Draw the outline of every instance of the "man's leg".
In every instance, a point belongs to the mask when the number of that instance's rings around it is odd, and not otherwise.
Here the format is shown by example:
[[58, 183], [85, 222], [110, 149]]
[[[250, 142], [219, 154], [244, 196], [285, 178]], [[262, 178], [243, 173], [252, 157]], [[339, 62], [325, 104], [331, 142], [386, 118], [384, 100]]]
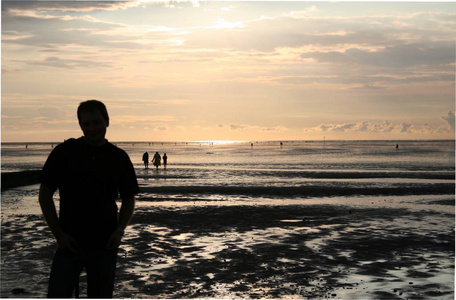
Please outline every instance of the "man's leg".
[[71, 252], [67, 250], [58, 249], [55, 254], [53, 261], [49, 282], [48, 294], [48, 298], [71, 298], [72, 296], [75, 285], [78, 281], [78, 278], [81, 272], [83, 267], [83, 263], [81, 259], [78, 255]]
[[117, 258], [117, 250], [101, 250], [97, 251], [93, 251], [90, 255], [89, 260], [86, 266], [88, 286], [88, 298], [112, 298], [113, 294], [115, 274]]

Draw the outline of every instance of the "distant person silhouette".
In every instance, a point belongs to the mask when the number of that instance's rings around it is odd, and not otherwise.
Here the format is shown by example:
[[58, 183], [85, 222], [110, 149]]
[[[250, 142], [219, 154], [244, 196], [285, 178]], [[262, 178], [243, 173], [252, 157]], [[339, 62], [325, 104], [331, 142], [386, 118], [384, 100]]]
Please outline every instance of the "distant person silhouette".
[[167, 166], [167, 158], [168, 158], [166, 154], [167, 153], [164, 153], [163, 158], [163, 164], [165, 169]]
[[[50, 154], [45, 163], [40, 176], [39, 202], [45, 219], [57, 242], [58, 247], [53, 260], [48, 289], [48, 298], [71, 298], [78, 290], [77, 286], [82, 269], [86, 268], [87, 278], [87, 298], [112, 298], [113, 292], [118, 248], [125, 230], [133, 215], [135, 204], [135, 196], [139, 190], [134, 168], [127, 153], [106, 140], [105, 135], [110, 120], [105, 105], [96, 99], [80, 103], [77, 112], [80, 127], [84, 135], [77, 139], [71, 138], [56, 146]], [[59, 190], [60, 204], [59, 215], [57, 213], [53, 198], [57, 189]], [[119, 195], [122, 201], [119, 212], [116, 201]]]
[[152, 160], [153, 165], [156, 167], [157, 170], [158, 168], [161, 164], [161, 157], [158, 152], [156, 152]]
[[397, 143], [396, 145], [396, 149], [399, 149], [399, 145]]
[[142, 159], [144, 163], [145, 169], [148, 169], [149, 161], [149, 156], [148, 152], [145, 152], [142, 157]]

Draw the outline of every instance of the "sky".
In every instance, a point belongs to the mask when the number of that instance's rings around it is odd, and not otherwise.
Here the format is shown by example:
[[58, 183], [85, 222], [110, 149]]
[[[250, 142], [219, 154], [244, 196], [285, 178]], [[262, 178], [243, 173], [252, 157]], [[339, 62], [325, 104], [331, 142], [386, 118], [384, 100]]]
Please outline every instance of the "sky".
[[456, 2], [369, 2], [195, 1], [170, 2], [144, 1], [127, 2], [85, 1], [2, 1], [1, 142], [57, 142], [82, 135], [76, 116], [77, 105], [84, 100], [97, 99], [106, 103], [110, 117], [107, 138], [111, 141], [244, 141], [283, 140], [360, 140], [455, 139], [455, 68]]

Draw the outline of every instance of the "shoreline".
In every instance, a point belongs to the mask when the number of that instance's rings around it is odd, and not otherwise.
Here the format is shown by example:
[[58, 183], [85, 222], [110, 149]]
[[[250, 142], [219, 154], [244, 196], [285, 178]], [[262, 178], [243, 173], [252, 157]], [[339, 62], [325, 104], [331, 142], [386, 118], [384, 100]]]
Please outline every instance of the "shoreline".
[[437, 183], [435, 184], [429, 184], [425, 187], [418, 185], [405, 188], [403, 187], [367, 187], [332, 187], [329, 189], [325, 187], [306, 186], [294, 187], [287, 186], [277, 187], [272, 186], [268, 187], [258, 186], [164, 186], [148, 187], [140, 186], [140, 193], [169, 194], [199, 194], [222, 195], [236, 195], [259, 196], [291, 197], [295, 196], [311, 197], [324, 197], [347, 196], [353, 195], [362, 196], [383, 196], [422, 195], [442, 195], [454, 193], [455, 183]]
[[[282, 196], [330, 197], [338, 196], [361, 195], [369, 196], [378, 195], [427, 195], [452, 194], [455, 189], [455, 182], [449, 180], [454, 180], [454, 172], [453, 175], [443, 174], [437, 174], [425, 176], [411, 176], [409, 175], [398, 178], [414, 178], [426, 180], [436, 180], [436, 182], [429, 182], [424, 187], [419, 183], [410, 182], [408, 188], [400, 187], [366, 187], [334, 186], [330, 188], [309, 185], [305, 186], [284, 186], [280, 187], [270, 186], [240, 186], [236, 185], [228, 186], [214, 186], [210, 185], [186, 186], [140, 186], [140, 193], [156, 193], [161, 194], [188, 193], [232, 195], [240, 195], [259, 196], [263, 195]], [[5, 191], [12, 188], [38, 184], [41, 170], [28, 170], [17, 172], [7, 172], [1, 173], [1, 191]], [[353, 174], [347, 178], [345, 173], [342, 175], [338, 172], [331, 176], [326, 172], [312, 172], [304, 172], [304, 179], [314, 178], [333, 179], [348, 179], [359, 178], [378, 179], [385, 178], [394, 179], [393, 173], [388, 175], [371, 173], [366, 174], [362, 173]], [[148, 175], [147, 176], [140, 174], [141, 170], [136, 170], [138, 179], [148, 180], [151, 179], [165, 179], [169, 178], [174, 179], [185, 179], [186, 177], [167, 176], [162, 174]]]

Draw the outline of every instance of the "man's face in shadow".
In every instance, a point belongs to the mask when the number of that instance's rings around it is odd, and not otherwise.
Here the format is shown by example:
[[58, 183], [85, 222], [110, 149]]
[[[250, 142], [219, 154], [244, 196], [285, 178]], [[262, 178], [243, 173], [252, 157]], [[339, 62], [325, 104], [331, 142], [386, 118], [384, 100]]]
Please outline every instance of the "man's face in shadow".
[[87, 143], [91, 145], [98, 146], [104, 144], [105, 140], [106, 130], [109, 125], [109, 122], [107, 122], [99, 111], [94, 111], [92, 112], [82, 112], [80, 116], [80, 120], [79, 124], [84, 134], [85, 139]]

